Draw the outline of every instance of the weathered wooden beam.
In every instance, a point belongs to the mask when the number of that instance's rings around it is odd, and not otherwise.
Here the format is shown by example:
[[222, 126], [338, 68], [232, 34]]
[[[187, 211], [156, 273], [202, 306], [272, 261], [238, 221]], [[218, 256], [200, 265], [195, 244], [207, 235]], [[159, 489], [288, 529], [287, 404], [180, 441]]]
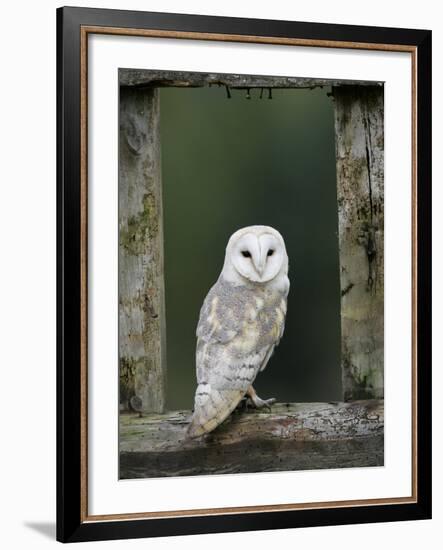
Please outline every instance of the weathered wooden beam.
[[234, 89], [273, 88], [310, 88], [332, 86], [358, 85], [363, 86], [376, 84], [382, 87], [382, 82], [378, 83], [366, 81], [325, 79], [300, 77], [270, 76], [191, 72], [136, 69], [123, 69], [119, 70], [119, 81], [121, 86], [156, 87], [188, 87], [221, 86]]
[[120, 405], [122, 409], [163, 412], [165, 401], [165, 319], [163, 265], [163, 245], [159, 107], [159, 91], [152, 89], [138, 89], [120, 88], [119, 175], [119, 355], [120, 377]]
[[291, 470], [374, 466], [383, 466], [384, 432], [384, 412], [383, 401], [369, 400], [346, 403], [327, 403], [275, 404], [270, 412], [253, 410], [249, 411], [237, 411], [213, 432], [200, 439], [187, 440], [185, 432], [191, 416], [191, 411], [178, 411], [160, 415], [120, 414], [120, 477], [125, 478], [257, 472]]
[[384, 130], [384, 88], [370, 87], [334, 87], [337, 183], [341, 295], [342, 368], [344, 400], [383, 398], [384, 332]]

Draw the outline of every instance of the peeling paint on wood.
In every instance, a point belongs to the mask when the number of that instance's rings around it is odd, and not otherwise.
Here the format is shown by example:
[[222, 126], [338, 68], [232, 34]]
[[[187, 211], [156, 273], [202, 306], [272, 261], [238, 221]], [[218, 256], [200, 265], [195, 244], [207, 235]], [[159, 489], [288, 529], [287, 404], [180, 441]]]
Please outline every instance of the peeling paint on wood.
[[342, 366], [344, 401], [356, 399], [383, 398], [384, 332], [384, 117], [383, 88], [378, 86], [366, 87], [351, 87], [334, 87], [337, 183], [341, 296]]
[[383, 466], [383, 448], [384, 412], [383, 401], [371, 400], [348, 403], [282, 403], [273, 405], [271, 412], [237, 410], [219, 428], [200, 439], [187, 439], [185, 433], [190, 419], [191, 411], [177, 411], [159, 415], [148, 415], [122, 414], [120, 418], [120, 477], [122, 478], [257, 472], [290, 470], [374, 466]]
[[165, 397], [165, 319], [163, 265], [163, 246], [159, 110], [159, 92], [155, 90], [125, 89], [120, 89], [119, 177], [119, 356], [120, 378], [120, 407], [124, 410], [130, 409], [160, 412], [164, 411]]

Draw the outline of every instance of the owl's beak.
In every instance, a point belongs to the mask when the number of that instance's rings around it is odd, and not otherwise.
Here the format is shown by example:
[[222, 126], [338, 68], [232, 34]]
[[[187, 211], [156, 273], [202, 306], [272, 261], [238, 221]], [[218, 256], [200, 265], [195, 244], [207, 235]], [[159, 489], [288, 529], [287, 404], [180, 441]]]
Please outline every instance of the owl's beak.
[[256, 264], [254, 261], [254, 266], [256, 271], [259, 275], [261, 277], [263, 273], [265, 266], [263, 261], [260, 261]]

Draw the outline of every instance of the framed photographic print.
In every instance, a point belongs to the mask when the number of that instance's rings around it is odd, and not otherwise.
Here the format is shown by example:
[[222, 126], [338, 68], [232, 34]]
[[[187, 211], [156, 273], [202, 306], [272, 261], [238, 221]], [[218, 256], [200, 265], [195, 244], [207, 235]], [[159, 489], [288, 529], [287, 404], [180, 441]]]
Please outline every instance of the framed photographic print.
[[58, 454], [57, 539], [64, 542], [430, 518], [431, 510], [431, 31], [62, 7], [57, 11], [58, 133]]

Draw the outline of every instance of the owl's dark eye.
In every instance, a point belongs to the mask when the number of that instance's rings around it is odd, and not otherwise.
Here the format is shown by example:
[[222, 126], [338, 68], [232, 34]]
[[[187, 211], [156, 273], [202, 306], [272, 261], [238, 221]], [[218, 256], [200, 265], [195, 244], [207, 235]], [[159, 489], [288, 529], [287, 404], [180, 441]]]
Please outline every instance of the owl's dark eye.
[[251, 256], [250, 252], [246, 250], [247, 251], [241, 251], [241, 252], [243, 256], [243, 257], [248, 258], [252, 257]]
[[267, 253], [267, 256], [272, 256], [274, 252], [274, 251], [273, 249], [269, 249]]

